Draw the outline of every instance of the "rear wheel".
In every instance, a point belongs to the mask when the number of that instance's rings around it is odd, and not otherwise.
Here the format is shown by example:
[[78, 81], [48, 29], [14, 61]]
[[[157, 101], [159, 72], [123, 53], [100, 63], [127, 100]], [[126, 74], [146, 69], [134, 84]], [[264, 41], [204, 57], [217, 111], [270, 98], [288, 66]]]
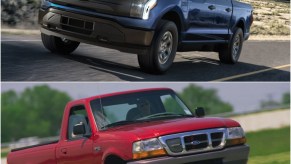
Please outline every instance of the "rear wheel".
[[235, 64], [238, 60], [240, 56], [243, 44], [243, 32], [241, 28], [237, 28], [229, 44], [225, 46], [220, 50], [219, 54], [219, 58], [222, 63], [231, 64]]
[[49, 50], [54, 53], [69, 54], [73, 52], [79, 45], [81, 43], [74, 41], [73, 41], [63, 38], [56, 37], [54, 36], [50, 36], [42, 33], [41, 36], [42, 41], [44, 46]]
[[138, 55], [138, 61], [140, 66], [143, 71], [151, 73], [158, 74], [164, 73], [169, 69], [172, 64], [175, 57], [178, 43], [178, 31], [176, 26], [173, 22], [165, 20], [163, 20], [159, 23], [158, 28], [158, 30], [154, 38], [151, 46], [147, 53], [142, 55]]

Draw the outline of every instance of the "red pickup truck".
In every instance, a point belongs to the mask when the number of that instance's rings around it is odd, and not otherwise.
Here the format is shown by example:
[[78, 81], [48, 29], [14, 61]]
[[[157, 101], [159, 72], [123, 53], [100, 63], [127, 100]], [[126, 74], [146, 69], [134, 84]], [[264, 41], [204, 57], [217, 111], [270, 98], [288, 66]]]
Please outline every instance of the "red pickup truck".
[[244, 132], [239, 123], [229, 119], [221, 118], [204, 118], [204, 112], [203, 108], [198, 108], [192, 113], [189, 109], [175, 93], [173, 90], [165, 88], [155, 88], [114, 93], [96, 96], [69, 102], [66, 107], [64, 112], [60, 137], [58, 141], [22, 148], [12, 150], [8, 155], [7, 164], [81, 164], [143, 164], [147, 163], [168, 164], [189, 163], [200, 164], [218, 164], [222, 163], [233, 164], [246, 164], [248, 159], [249, 147], [245, 144], [246, 140]]

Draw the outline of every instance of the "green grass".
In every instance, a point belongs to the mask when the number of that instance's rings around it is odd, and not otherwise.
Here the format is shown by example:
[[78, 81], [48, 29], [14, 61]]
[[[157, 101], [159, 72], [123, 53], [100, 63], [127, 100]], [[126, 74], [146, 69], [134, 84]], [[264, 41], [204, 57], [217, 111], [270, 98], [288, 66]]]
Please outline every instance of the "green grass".
[[283, 153], [278, 153], [273, 155], [263, 156], [256, 156], [249, 159], [248, 164], [290, 164], [290, 152], [285, 152]]
[[250, 157], [257, 156], [267, 155], [271, 155], [276, 153], [280, 153], [290, 151], [290, 127], [286, 127], [284, 128], [271, 130], [267, 130], [256, 132], [248, 133], [246, 134], [247, 140], [248, 145], [251, 147]]
[[249, 164], [290, 164], [290, 127], [286, 127], [284, 128], [271, 130], [267, 130], [256, 132], [246, 133], [247, 138], [247, 142], [251, 149], [250, 154]]
[[9, 152], [2, 152], [1, 150], [1, 158], [7, 157], [7, 156]]

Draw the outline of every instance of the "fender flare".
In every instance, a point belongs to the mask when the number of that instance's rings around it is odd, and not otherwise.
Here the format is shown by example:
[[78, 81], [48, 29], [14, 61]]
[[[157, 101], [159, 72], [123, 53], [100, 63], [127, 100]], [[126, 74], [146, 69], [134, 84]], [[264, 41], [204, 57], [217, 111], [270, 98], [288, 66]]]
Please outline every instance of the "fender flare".
[[179, 32], [184, 31], [185, 31], [186, 26], [185, 24], [186, 20], [185, 19], [182, 11], [179, 6], [175, 5], [172, 5], [168, 7], [163, 11], [161, 13], [157, 18], [154, 23], [154, 29], [156, 29], [158, 24], [165, 15], [171, 12], [173, 12], [177, 14], [179, 16], [180, 22], [181, 31]]
[[238, 24], [241, 22], [243, 22], [243, 30], [242, 28], [243, 32], [243, 35], [245, 35], [246, 31], [246, 22], [244, 18], [243, 17], [239, 19], [238, 19], [234, 25], [231, 29], [232, 34], [233, 34], [236, 27], [238, 27]]

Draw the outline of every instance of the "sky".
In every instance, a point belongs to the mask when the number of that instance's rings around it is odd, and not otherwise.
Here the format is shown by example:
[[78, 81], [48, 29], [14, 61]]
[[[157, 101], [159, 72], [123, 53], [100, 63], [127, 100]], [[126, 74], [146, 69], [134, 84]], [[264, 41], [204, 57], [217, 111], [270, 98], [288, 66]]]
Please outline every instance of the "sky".
[[25, 83], [15, 83], [2, 83], [1, 88], [1, 92], [4, 92], [8, 90], [14, 90], [19, 93], [23, 91], [26, 87], [32, 87], [36, 85], [48, 85], [52, 88], [67, 92], [73, 99], [83, 98], [106, 93], [110, 93], [120, 91], [133, 90], [131, 89], [151, 88], [164, 87], [171, 88], [177, 92], [180, 92], [186, 87], [190, 84], [194, 84], [200, 86], [204, 88], [213, 88], [217, 90], [219, 95], [223, 101], [228, 102], [233, 105], [235, 112], [240, 113], [247, 112], [258, 109], [261, 101], [271, 98], [275, 100], [280, 101], [284, 92], [289, 92], [290, 87], [290, 83], [235, 83], [231, 82], [215, 83], [167, 83], [163, 82], [159, 83], [130, 83], [125, 82], [123, 83], [119, 82], [119, 83], [110, 82], [98, 83], [85, 83], [87, 82], [79, 83], [68, 83], [64, 82], [60, 83], [55, 83], [51, 82], [45, 83], [31, 83], [33, 82]]

